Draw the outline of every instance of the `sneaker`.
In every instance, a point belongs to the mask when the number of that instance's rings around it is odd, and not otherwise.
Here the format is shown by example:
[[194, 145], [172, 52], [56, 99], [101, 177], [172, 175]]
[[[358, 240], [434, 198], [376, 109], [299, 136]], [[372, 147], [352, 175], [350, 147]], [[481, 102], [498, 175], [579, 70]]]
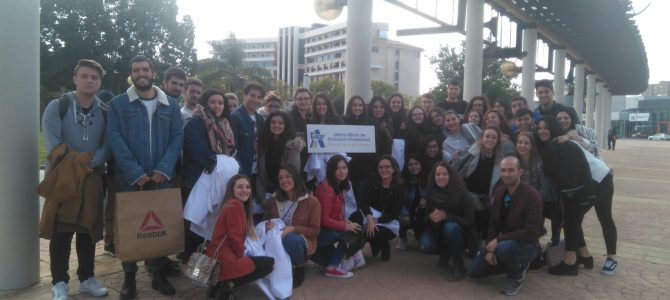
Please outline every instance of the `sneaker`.
[[98, 297], [104, 296], [108, 294], [108, 290], [98, 282], [96, 280], [94, 277], [91, 277], [86, 280], [82, 282], [81, 282], [79, 291], [83, 293], [87, 293], [92, 295]]
[[506, 279], [505, 283], [503, 285], [500, 290], [501, 292], [502, 293], [509, 296], [513, 296], [518, 294], [523, 282], [523, 279]]
[[525, 263], [521, 265], [522, 272], [521, 275], [521, 279], [519, 280], [523, 281], [525, 278], [527, 272], [530, 266], [530, 263]]
[[344, 270], [351, 271], [353, 270], [355, 266], [355, 261], [354, 263], [353, 257], [349, 257], [351, 258], [345, 258], [343, 259], [341, 264]]
[[607, 258], [607, 259], [604, 264], [601, 271], [601, 274], [606, 275], [614, 275], [616, 272], [617, 265], [617, 261], [611, 258]]
[[63, 281], [60, 281], [53, 286], [52, 291], [52, 300], [68, 300], [69, 296], [69, 287], [67, 283]]
[[362, 252], [362, 250], [360, 250], [354, 254], [351, 258], [354, 264], [353, 265], [353, 269], [351, 270], [354, 270], [362, 268], [366, 266], [366, 262], [364, 256]]
[[398, 241], [397, 246], [396, 244], [396, 249], [401, 250], [406, 250], [407, 248], [407, 238], [400, 238]]
[[325, 273], [324, 275], [329, 277], [344, 278], [349, 278], [353, 277], [353, 273], [347, 271], [343, 268], [342, 263], [335, 268], [330, 269], [326, 268]]
[[112, 242], [110, 243], [105, 245], [103, 249], [105, 249], [104, 250], [103, 254], [108, 255], [115, 257], [115, 247], [114, 242]]

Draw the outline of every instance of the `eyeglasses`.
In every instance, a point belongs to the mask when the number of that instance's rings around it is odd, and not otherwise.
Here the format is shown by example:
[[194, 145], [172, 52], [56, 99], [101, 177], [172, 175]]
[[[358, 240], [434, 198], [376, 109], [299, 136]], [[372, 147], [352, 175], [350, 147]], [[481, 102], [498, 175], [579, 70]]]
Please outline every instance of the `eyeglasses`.
[[302, 100], [300, 101], [304, 100], [308, 100], [312, 98], [310, 97], [297, 97], [299, 98], [295, 98], [295, 100]]
[[267, 104], [266, 106], [269, 108], [280, 108], [280, 105], [278, 104]]

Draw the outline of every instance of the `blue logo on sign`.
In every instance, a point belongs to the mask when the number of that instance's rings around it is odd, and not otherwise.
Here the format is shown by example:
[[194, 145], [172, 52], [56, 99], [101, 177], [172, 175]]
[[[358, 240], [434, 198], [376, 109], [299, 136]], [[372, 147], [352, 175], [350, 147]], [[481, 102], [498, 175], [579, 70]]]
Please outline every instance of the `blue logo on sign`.
[[325, 148], [325, 144], [323, 140], [325, 139], [325, 135], [320, 133], [320, 130], [316, 130], [311, 132], [310, 135], [312, 142], [310, 146], [310, 148], [316, 148], [318, 147]]

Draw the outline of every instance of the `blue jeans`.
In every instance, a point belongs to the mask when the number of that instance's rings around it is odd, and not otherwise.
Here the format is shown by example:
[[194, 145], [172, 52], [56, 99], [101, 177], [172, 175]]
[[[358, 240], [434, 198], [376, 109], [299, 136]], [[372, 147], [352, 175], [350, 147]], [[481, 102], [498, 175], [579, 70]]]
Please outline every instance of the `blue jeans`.
[[480, 249], [479, 253], [473, 262], [469, 271], [470, 276], [474, 278], [480, 278], [495, 274], [506, 273], [508, 279], [521, 279], [523, 275], [523, 271], [525, 264], [529, 263], [535, 258], [538, 253], [536, 244], [523, 243], [511, 240], [499, 241], [496, 247], [495, 253], [498, 264], [494, 266], [488, 264], [485, 259], [486, 253], [486, 249]]
[[344, 243], [338, 243], [338, 245], [335, 249], [334, 243], [340, 240], [345, 231], [341, 231], [325, 228], [321, 228], [318, 238], [316, 253], [310, 258], [315, 262], [321, 266], [336, 265], [340, 264], [346, 252], [346, 249]]
[[420, 242], [422, 250], [427, 253], [440, 253], [446, 259], [453, 258], [455, 262], [462, 262], [464, 253], [465, 243], [461, 225], [455, 222], [446, 222], [441, 225], [440, 231], [436, 233], [435, 230], [426, 230], [422, 236]]
[[306, 253], [307, 249], [305, 239], [301, 235], [294, 232], [290, 232], [282, 240], [283, 247], [288, 254], [291, 260], [293, 266], [301, 266], [305, 263]]

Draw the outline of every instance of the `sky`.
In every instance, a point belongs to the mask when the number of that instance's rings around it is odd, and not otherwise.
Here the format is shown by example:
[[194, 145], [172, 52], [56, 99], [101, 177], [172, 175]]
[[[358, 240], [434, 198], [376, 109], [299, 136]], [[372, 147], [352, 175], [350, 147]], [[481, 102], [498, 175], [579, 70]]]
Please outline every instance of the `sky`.
[[[177, 0], [180, 16], [190, 15], [195, 25], [195, 43], [199, 59], [211, 57], [208, 41], [225, 39], [231, 31], [240, 39], [268, 37], [277, 37], [279, 27], [295, 26], [308, 27], [313, 23], [334, 24], [346, 22], [347, 9], [345, 8], [339, 17], [331, 21], [321, 20], [313, 10], [314, 0]], [[398, 37], [394, 33], [399, 29], [437, 26], [436, 24], [382, 0], [373, 0], [373, 22], [389, 23], [389, 38], [401, 42], [422, 48], [420, 80], [420, 93], [426, 92], [438, 84], [435, 70], [429, 62], [429, 58], [437, 55], [442, 46], [458, 47], [465, 36], [458, 33], [438, 34]], [[650, 3], [650, 8], [634, 18], [641, 33], [648, 57], [650, 72], [649, 84], [670, 80], [670, 41], [664, 31], [670, 26], [668, 15], [670, 8], [670, 0], [633, 0], [633, 6], [638, 12]], [[418, 3], [420, 10], [434, 11], [434, 7], [425, 7], [436, 5], [434, 0], [402, 1], [410, 4]], [[438, 10], [445, 13], [437, 16], [443, 19], [448, 17], [452, 0], [440, 0]]]

